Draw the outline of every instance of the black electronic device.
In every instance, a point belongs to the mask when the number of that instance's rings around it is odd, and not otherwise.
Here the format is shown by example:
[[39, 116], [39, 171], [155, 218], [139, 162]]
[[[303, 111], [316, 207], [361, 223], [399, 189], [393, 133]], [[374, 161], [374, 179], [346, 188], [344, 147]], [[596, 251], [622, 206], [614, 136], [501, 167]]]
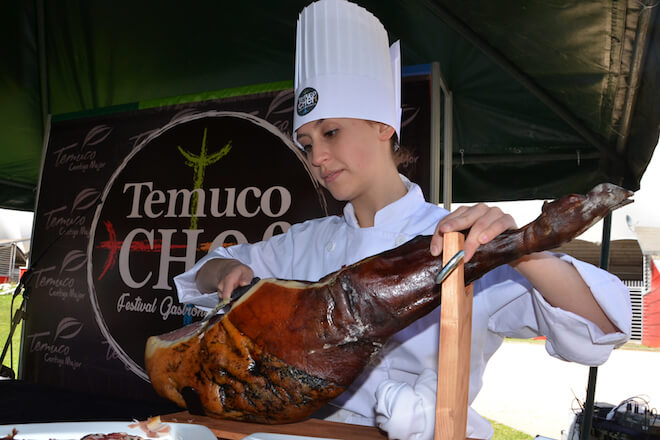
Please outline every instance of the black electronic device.
[[660, 417], [655, 408], [650, 407], [649, 402], [642, 397], [636, 396], [625, 400], [617, 405], [601, 402], [595, 402], [590, 434], [588, 439], [580, 439], [583, 414], [581, 410], [577, 412], [566, 440], [660, 440]]

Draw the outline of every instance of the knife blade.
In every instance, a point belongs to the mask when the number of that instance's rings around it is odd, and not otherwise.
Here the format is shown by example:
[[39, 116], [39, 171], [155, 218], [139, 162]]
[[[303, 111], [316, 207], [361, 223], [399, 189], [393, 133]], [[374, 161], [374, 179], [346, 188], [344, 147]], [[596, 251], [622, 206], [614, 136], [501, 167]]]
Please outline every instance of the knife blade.
[[229, 298], [226, 298], [219, 301], [218, 305], [208, 312], [205, 316], [200, 322], [201, 326], [199, 330], [200, 332], [204, 331], [212, 317], [213, 317], [224, 308], [228, 306], [238, 299], [242, 296], [254, 286], [261, 279], [258, 277], [254, 277], [248, 285], [236, 287], [232, 292]]
[[456, 253], [440, 271], [437, 275], [435, 279], [435, 284], [442, 284], [447, 277], [452, 273], [463, 259], [465, 254], [464, 250], [461, 250]]

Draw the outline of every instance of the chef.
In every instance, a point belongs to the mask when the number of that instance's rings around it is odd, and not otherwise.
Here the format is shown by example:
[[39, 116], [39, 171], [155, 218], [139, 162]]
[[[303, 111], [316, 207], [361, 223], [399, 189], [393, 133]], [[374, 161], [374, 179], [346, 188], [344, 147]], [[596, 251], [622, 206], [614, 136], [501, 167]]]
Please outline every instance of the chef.
[[[433, 235], [430, 252], [441, 255], [443, 233], [471, 228], [464, 243], [466, 261], [470, 259], [478, 247], [516, 225], [511, 216], [483, 204], [460, 208], [452, 213], [425, 201], [420, 187], [398, 171], [397, 167], [407, 154], [399, 145], [401, 118], [400, 48], [398, 42], [390, 47], [386, 30], [377, 18], [359, 5], [345, 0], [321, 0], [307, 6], [300, 14], [297, 29], [294, 92], [294, 141], [305, 153], [315, 178], [338, 200], [347, 202], [342, 216], [330, 216], [293, 225], [288, 231], [262, 242], [215, 249], [175, 279], [180, 301], [208, 307], [209, 298], [228, 297], [235, 287], [248, 284], [254, 276], [314, 281], [349, 264], [397, 246], [418, 235]], [[506, 337], [525, 338], [545, 335], [548, 354], [561, 359], [596, 366], [606, 361], [612, 350], [629, 339], [632, 313], [627, 289], [614, 275], [571, 257], [544, 252], [530, 255], [493, 270], [474, 283], [473, 321], [469, 392], [470, 405], [480, 390], [487, 362]], [[380, 426], [391, 439], [431, 439], [434, 428], [438, 341], [440, 313], [439, 308], [393, 336], [380, 355], [347, 390], [329, 405], [328, 419], [349, 423]], [[494, 433], [490, 423], [469, 407], [467, 437], [478, 439], [490, 439]]]

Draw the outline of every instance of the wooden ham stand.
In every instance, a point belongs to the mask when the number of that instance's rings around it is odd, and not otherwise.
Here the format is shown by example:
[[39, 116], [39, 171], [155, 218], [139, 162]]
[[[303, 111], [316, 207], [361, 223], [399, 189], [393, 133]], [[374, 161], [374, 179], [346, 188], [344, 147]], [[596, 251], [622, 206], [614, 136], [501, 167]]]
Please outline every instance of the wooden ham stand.
[[[462, 261], [442, 284], [442, 299], [438, 369], [438, 381], [434, 440], [465, 440], [467, 415], [470, 360], [472, 308], [472, 286], [465, 287]], [[301, 422], [279, 425], [267, 425], [218, 419], [204, 416], [192, 415], [187, 411], [160, 416], [164, 422], [191, 423], [207, 426], [219, 439], [240, 440], [249, 435], [259, 432], [351, 440], [382, 440], [388, 437], [377, 428], [313, 419], [308, 419]], [[447, 263], [455, 254], [463, 248], [463, 235], [459, 233], [449, 233], [444, 236], [443, 251], [443, 265]]]
[[[436, 412], [434, 440], [464, 440], [466, 436], [470, 364], [473, 289], [471, 285], [466, 287], [464, 281], [464, 265], [462, 261], [451, 274], [442, 282], [440, 335], [438, 363], [438, 376], [436, 400]], [[443, 264], [446, 265], [453, 256], [463, 249], [464, 237], [460, 232], [445, 233], [443, 245]]]

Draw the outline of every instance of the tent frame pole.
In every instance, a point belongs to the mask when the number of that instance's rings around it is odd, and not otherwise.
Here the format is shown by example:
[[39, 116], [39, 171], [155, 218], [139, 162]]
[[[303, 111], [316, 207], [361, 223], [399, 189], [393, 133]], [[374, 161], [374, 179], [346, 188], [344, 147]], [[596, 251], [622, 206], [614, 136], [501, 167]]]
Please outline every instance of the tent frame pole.
[[445, 93], [444, 104], [445, 108], [444, 115], [444, 144], [443, 183], [443, 207], [450, 212], [453, 199], [453, 175], [452, 171], [453, 135], [453, 97], [451, 91], [444, 89]]
[[[443, 163], [443, 195], [442, 199], [444, 208], [450, 211], [452, 200], [452, 166], [453, 144], [453, 97], [442, 74], [439, 62], [432, 62], [431, 67], [431, 140], [430, 163], [430, 201], [436, 205], [440, 203], [439, 191], [440, 185], [440, 164]], [[444, 97], [444, 114], [442, 125], [443, 141], [440, 140], [440, 119], [442, 112], [441, 91]], [[441, 144], [443, 149], [443, 159], [440, 158]]]
[[[587, 392], [585, 404], [582, 414], [582, 422], [580, 440], [589, 440], [592, 423], [592, 419], [594, 410], [595, 394], [598, 367], [590, 367], [589, 370]], [[603, 220], [602, 240], [599, 267], [608, 271], [609, 262], [612, 216], [610, 212]]]
[[37, 23], [37, 42], [38, 58], [41, 106], [42, 126], [45, 134], [48, 126], [49, 105], [48, 84], [48, 74], [46, 48], [45, 25], [45, 9], [44, 0], [35, 0]]
[[440, 184], [440, 165], [441, 161], [440, 156], [441, 143], [440, 136], [441, 96], [440, 81], [439, 77], [441, 74], [438, 61], [431, 64], [431, 105], [430, 150], [430, 167], [429, 198], [431, 203], [435, 204], [439, 204], [440, 198], [439, 194]]

